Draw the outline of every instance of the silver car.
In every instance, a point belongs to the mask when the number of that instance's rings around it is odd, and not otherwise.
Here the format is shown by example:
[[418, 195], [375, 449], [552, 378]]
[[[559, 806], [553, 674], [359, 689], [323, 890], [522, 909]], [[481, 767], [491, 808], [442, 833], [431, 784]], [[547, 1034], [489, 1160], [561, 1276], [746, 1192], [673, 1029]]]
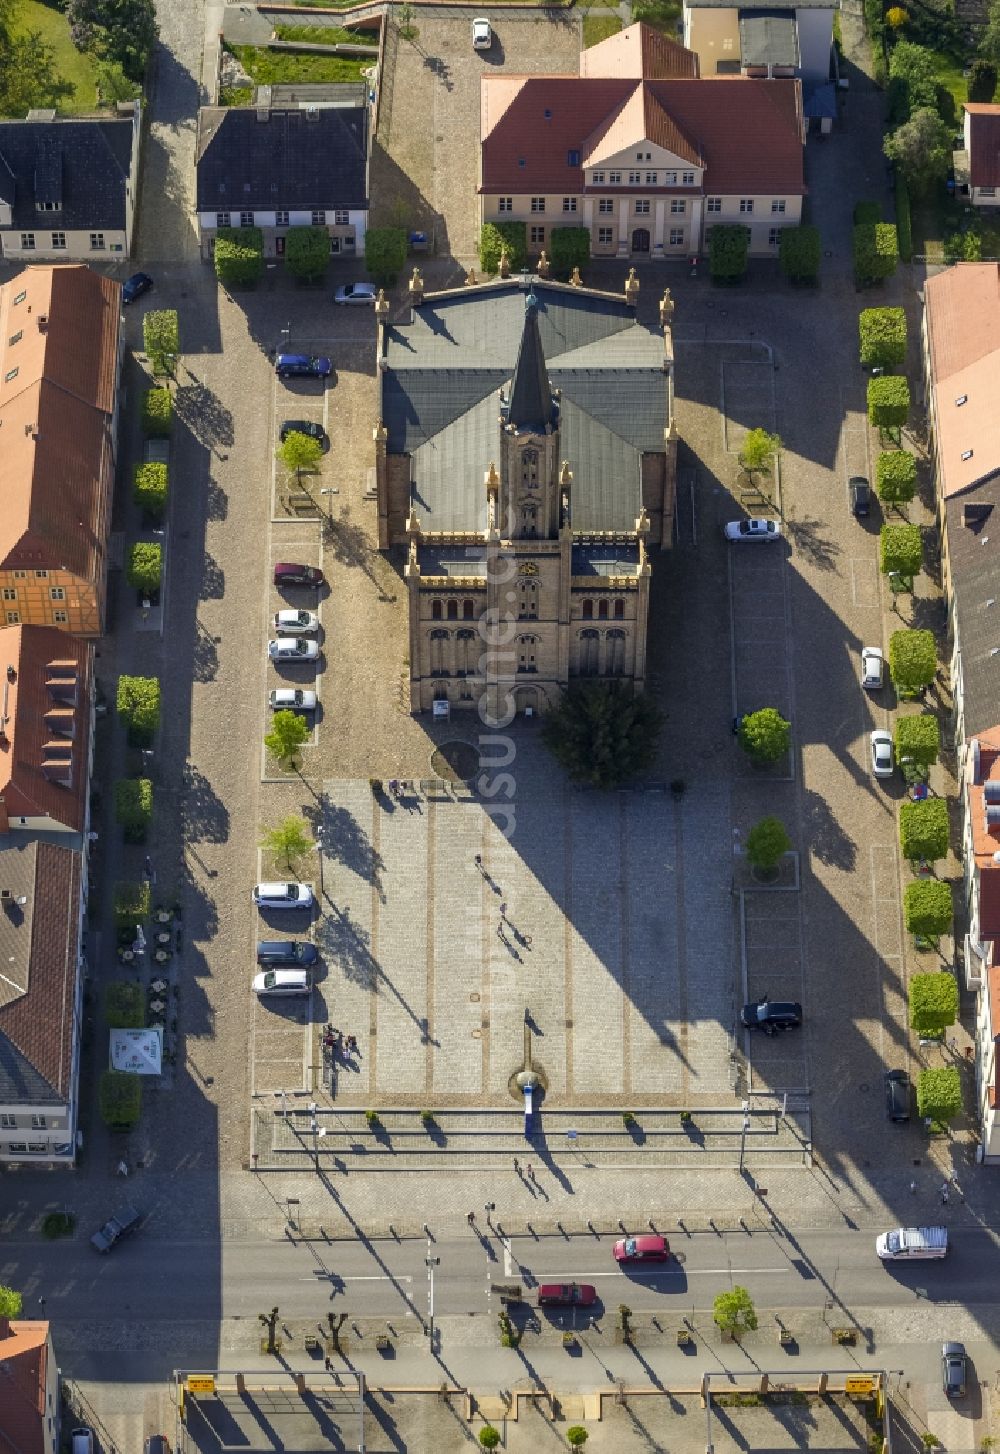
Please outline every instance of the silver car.
[[861, 652], [861, 683], [864, 689], [875, 690], [882, 688], [884, 677], [884, 656], [880, 647], [864, 647]]
[[302, 637], [287, 636], [268, 641], [268, 656], [272, 661], [279, 662], [316, 660], [320, 654], [318, 642]]
[[269, 969], [256, 974], [253, 980], [253, 989], [258, 996], [284, 995], [299, 995], [308, 994], [311, 989], [311, 976], [307, 969], [289, 968], [287, 969]]
[[303, 609], [288, 608], [277, 611], [273, 618], [273, 629], [277, 635], [307, 636], [316, 634], [319, 629], [319, 619], [316, 613]]
[[764, 518], [751, 518], [729, 522], [724, 527], [724, 533], [727, 540], [734, 541], [773, 541], [781, 539], [782, 534], [780, 522]]
[[881, 778], [891, 777], [894, 770], [893, 745], [891, 733], [883, 729], [878, 729], [871, 732], [870, 737], [870, 746], [872, 771], [875, 776]]

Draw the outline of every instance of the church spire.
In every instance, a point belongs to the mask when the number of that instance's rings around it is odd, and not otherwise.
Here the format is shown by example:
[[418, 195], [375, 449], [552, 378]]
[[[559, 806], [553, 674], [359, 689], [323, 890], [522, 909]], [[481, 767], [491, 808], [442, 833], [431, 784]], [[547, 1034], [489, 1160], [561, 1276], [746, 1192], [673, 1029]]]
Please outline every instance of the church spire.
[[534, 292], [530, 292], [526, 299], [524, 326], [511, 386], [510, 403], [507, 417], [508, 423], [518, 429], [542, 434], [553, 419], [554, 408], [538, 326], [538, 304]]

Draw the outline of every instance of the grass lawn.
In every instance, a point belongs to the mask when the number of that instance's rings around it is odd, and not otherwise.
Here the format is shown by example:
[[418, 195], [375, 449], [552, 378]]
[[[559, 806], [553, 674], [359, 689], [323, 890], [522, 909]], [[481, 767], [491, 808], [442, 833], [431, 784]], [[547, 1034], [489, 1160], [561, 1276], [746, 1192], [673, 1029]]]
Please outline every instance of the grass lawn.
[[682, 8], [681, 0], [635, 0], [632, 9], [632, 21], [643, 21], [672, 39], [677, 39], [679, 35], [678, 23], [681, 17]]
[[287, 41], [329, 45], [340, 44], [377, 44], [378, 38], [376, 32], [360, 33], [337, 27], [277, 24], [275, 28], [277, 39]]
[[332, 83], [358, 80], [363, 70], [372, 64], [371, 59], [349, 59], [333, 56], [275, 52], [251, 46], [226, 46], [236, 57], [248, 75], [259, 85], [307, 83]]
[[1000, 219], [994, 220], [969, 208], [966, 202], [949, 197], [942, 189], [940, 194], [911, 203], [914, 254], [925, 254], [930, 262], [945, 262], [944, 239], [949, 233], [963, 229], [975, 231], [981, 239], [981, 255], [984, 260], [1000, 259]]
[[622, 28], [621, 19], [615, 14], [585, 13], [583, 18], [582, 33], [584, 49], [591, 47], [619, 32]]
[[16, 9], [15, 28], [18, 33], [38, 31], [54, 53], [56, 71], [61, 78], [74, 86], [74, 93], [61, 101], [58, 108], [61, 113], [72, 114], [95, 111], [98, 105], [95, 77], [89, 57], [77, 50], [70, 37], [69, 22], [64, 14], [39, 0], [21, 0]]
[[581, 0], [578, 8], [585, 9], [596, 9], [605, 8], [616, 11], [618, 10], [618, 0]]

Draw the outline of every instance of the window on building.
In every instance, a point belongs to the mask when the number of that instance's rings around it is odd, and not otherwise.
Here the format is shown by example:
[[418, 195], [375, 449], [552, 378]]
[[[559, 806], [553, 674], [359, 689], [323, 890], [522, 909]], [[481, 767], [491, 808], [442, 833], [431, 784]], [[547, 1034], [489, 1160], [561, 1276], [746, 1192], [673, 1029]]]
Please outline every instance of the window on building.
[[498, 213], [511, 213], [513, 210], [513, 200], [511, 196], [498, 197]]
[[641, 162], [643, 161], [651, 161], [651, 154], [648, 152], [636, 152], [636, 160]]
[[518, 619], [537, 619], [538, 612], [537, 605], [537, 596], [538, 592], [537, 581], [533, 578], [521, 578], [519, 584]]
[[645, 185], [657, 185], [658, 181], [658, 173], [654, 171], [647, 171], [645, 174]]
[[0, 1128], [5, 1129], [15, 1129], [17, 1125], [16, 1117], [10, 1113], [0, 1113]]
[[613, 214], [615, 205], [613, 198], [600, 198], [598, 204], [598, 210], [599, 214]]
[[769, 246], [775, 247], [779, 246], [781, 231], [783, 229], [777, 228], [771, 228], [769, 231], [769, 236], [768, 238]]
[[50, 201], [48, 202], [36, 202], [36, 210], [40, 212], [55, 212], [61, 210], [61, 202]]
[[348, 209], [336, 209], [334, 212], [334, 224], [338, 226], [346, 226], [350, 224], [350, 214]]
[[734, 40], [732, 36], [723, 37], [722, 48], [725, 51], [732, 51], [734, 48]]
[[11, 587], [3, 588], [3, 601], [17, 601], [17, 592], [16, 588]]
[[31, 1114], [31, 1129], [36, 1130], [47, 1129], [47, 1120], [45, 1116], [40, 1114]]
[[754, 210], [754, 199], [750, 198], [740, 198], [739, 209], [741, 214], [752, 214]]
[[20, 620], [19, 612], [16, 610], [7, 610], [5, 614], [6, 616], [6, 623], [9, 625], [19, 624]]
[[19, 367], [15, 366], [15, 367], [7, 371], [4, 376], [5, 382], [10, 382], [18, 376], [19, 371]]
[[721, 197], [709, 197], [706, 201], [706, 211], [709, 213], [719, 213], [722, 209], [722, 201]]
[[613, 243], [613, 228], [609, 226], [603, 226], [598, 228], [597, 238], [599, 246], [611, 246]]
[[995, 187], [980, 187], [979, 192], [980, 196], [984, 198], [991, 198], [996, 195], [996, 191]]
[[574, 197], [563, 197], [562, 202], [562, 209], [564, 213], [575, 213], [577, 210], [577, 199]]
[[605, 182], [605, 174], [604, 170], [595, 170], [592, 174], [591, 179], [592, 185], [603, 185]]
[[537, 673], [536, 650], [538, 637], [528, 635], [517, 638], [517, 670], [521, 673]]
[[608, 619], [609, 609], [609, 602], [605, 599], [601, 599], [598, 604], [598, 620], [604, 620]]
[[593, 620], [593, 608], [594, 602], [590, 599], [585, 599], [582, 604], [582, 620]]
[[475, 605], [474, 601], [470, 599], [465, 599], [463, 603], [462, 615], [464, 620], [471, 620], [475, 619]]
[[22, 250], [35, 250], [35, 233], [21, 233], [20, 246]]
[[671, 246], [680, 246], [684, 244], [685, 238], [685, 233], [683, 228], [671, 228], [669, 232], [669, 242]]
[[431, 674], [437, 676], [448, 675], [446, 660], [447, 644], [450, 638], [447, 630], [440, 629], [430, 631], [430, 660]]
[[229, 228], [231, 224], [231, 214], [228, 212], [218, 212], [216, 215], [216, 228]]
[[687, 186], [694, 185], [695, 181], [695, 173], [690, 171], [682, 173], [681, 178], [682, 184]]
[[773, 199], [771, 203], [771, 210], [772, 214], [784, 214], [786, 210], [786, 203], [785, 199]]
[[530, 241], [534, 244], [540, 244], [544, 243], [545, 237], [545, 230], [544, 226], [534, 225], [530, 227]]
[[538, 508], [534, 502], [526, 502], [521, 504], [520, 511], [520, 532], [521, 536], [534, 537], [538, 532]]
[[675, 171], [669, 171], [665, 173], [665, 185], [677, 185], [678, 177], [678, 173]]
[[614, 603], [614, 619], [619, 620], [624, 619], [624, 600], [618, 598]]
[[59, 586], [50, 588], [50, 599], [54, 601], [61, 601], [65, 600], [65, 589]]
[[65, 232], [53, 232], [51, 235], [51, 245], [54, 250], [62, 250], [66, 248], [66, 236]]
[[469, 629], [461, 629], [456, 632], [456, 645], [455, 654], [456, 672], [458, 676], [463, 677], [476, 674], [478, 666], [476, 640], [476, 632]]
[[38, 579], [48, 579], [48, 570], [43, 568], [34, 570], [34, 576]]
[[13, 572], [14, 579], [26, 579], [27, 575], [27, 571], [22, 569], [15, 569]]
[[325, 210], [313, 210], [311, 213], [311, 225], [318, 227], [326, 226], [326, 214]]
[[671, 199], [670, 208], [671, 215], [681, 215], [686, 214], [686, 201], [683, 199], [675, 199]]
[[13, 1142], [8, 1145], [8, 1151], [12, 1154], [22, 1154], [28, 1151], [27, 1143], [19, 1142]]
[[290, 225], [290, 213], [286, 210], [277, 210], [275, 216], [276, 226], [282, 227]]
[[620, 185], [622, 175], [620, 171], [610, 171], [608, 179], [610, 185]]
[[242, 210], [239, 215], [240, 228], [252, 228], [254, 225], [254, 214], [252, 211]]
[[580, 633], [579, 658], [579, 675], [584, 676], [594, 676], [598, 675], [599, 659], [599, 633], [595, 630], [585, 630]]
[[446, 616], [449, 621], [458, 619], [459, 612], [458, 607], [458, 602], [455, 600], [448, 600], [447, 605]]
[[576, 168], [580, 166], [581, 160], [581, 155], [579, 150], [575, 149], [570, 149], [567, 153], [567, 165], [572, 168]]
[[53, 620], [55, 624], [68, 624], [68, 613], [64, 610], [57, 609], [53, 611]]
[[544, 196], [532, 196], [530, 206], [532, 213], [544, 213], [546, 200]]
[[635, 215], [648, 215], [650, 212], [650, 199], [640, 199], [635, 199], [634, 208]]
[[432, 600], [432, 620], [438, 620], [442, 619], [442, 603], [439, 599]]
[[630, 171], [628, 175], [628, 181], [630, 185], [637, 185], [641, 183], [642, 178], [640, 172], [636, 171]]
[[103, 232], [92, 232], [90, 235], [90, 250], [105, 250], [105, 237]]
[[620, 630], [610, 630], [606, 636], [606, 655], [605, 674], [611, 676], [620, 676], [624, 673], [625, 659], [625, 633]]
[[17, 306], [26, 300], [26, 290], [22, 290], [14, 297], [12, 306]]

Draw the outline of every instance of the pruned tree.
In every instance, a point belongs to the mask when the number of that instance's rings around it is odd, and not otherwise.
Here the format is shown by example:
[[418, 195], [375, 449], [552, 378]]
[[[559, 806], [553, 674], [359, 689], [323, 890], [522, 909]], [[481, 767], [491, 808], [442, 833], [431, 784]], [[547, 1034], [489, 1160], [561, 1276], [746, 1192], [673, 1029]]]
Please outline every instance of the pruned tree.
[[147, 311], [143, 317], [143, 335], [144, 347], [154, 374], [173, 374], [179, 351], [179, 323], [177, 311], [172, 309]]
[[931, 862], [946, 857], [949, 845], [949, 822], [946, 800], [938, 798], [930, 798], [922, 801], [902, 803], [900, 810], [900, 843], [903, 856], [912, 863]]
[[940, 731], [937, 718], [928, 712], [922, 714], [897, 717], [894, 732], [894, 743], [897, 759], [902, 762], [908, 759], [927, 769], [937, 761], [940, 748]]
[[891, 369], [903, 363], [906, 354], [907, 336], [905, 309], [892, 307], [862, 309], [859, 316], [860, 361], [863, 367]]
[[746, 856], [752, 866], [764, 872], [773, 871], [791, 847], [791, 841], [782, 821], [778, 817], [770, 816], [762, 819], [748, 832], [746, 843]]
[[261, 846], [273, 853], [277, 857], [284, 857], [287, 868], [292, 869], [294, 860], [312, 849], [313, 842], [309, 835], [307, 822], [298, 815], [290, 815], [280, 823], [265, 832], [261, 840]]
[[744, 715], [739, 724], [738, 737], [740, 745], [750, 758], [761, 765], [778, 761], [790, 749], [790, 723], [774, 708], [769, 707]]
[[780, 451], [782, 446], [781, 438], [776, 434], [771, 434], [760, 426], [748, 431], [738, 455], [740, 465], [751, 476], [756, 473], [770, 473], [773, 461]]
[[277, 455], [288, 470], [295, 473], [297, 480], [304, 471], [313, 472], [322, 455], [322, 447], [321, 442], [298, 431], [290, 431], [278, 448]]
[[913, 499], [916, 490], [917, 464], [915, 456], [904, 449], [880, 451], [876, 467], [876, 486], [880, 500], [885, 504], [895, 505], [907, 503]]
[[736, 1338], [743, 1332], [757, 1330], [758, 1320], [748, 1289], [740, 1285], [734, 1285], [731, 1289], [725, 1290], [716, 1296], [713, 1303], [713, 1320], [722, 1331]]
[[905, 377], [893, 375], [872, 378], [868, 381], [867, 392], [868, 418], [871, 425], [881, 430], [898, 432], [907, 421], [910, 404], [909, 386]]
[[282, 710], [274, 713], [270, 730], [264, 737], [265, 746], [279, 762], [287, 762], [294, 766], [297, 751], [309, 737], [309, 726], [301, 714], [292, 711]]
[[963, 1107], [961, 1082], [958, 1070], [952, 1066], [924, 1069], [919, 1073], [916, 1086], [918, 1115], [942, 1127], [959, 1115]]
[[[943, 880], [929, 878], [914, 880], [907, 884], [904, 893], [904, 920], [907, 931], [914, 934], [936, 939], [949, 931], [953, 921], [953, 903], [951, 885]], [[952, 974], [942, 976], [914, 976], [911, 980], [911, 1018], [914, 1013], [913, 984], [918, 979], [948, 978], [956, 987], [956, 1011], [957, 1007], [957, 985]], [[921, 1003], [920, 1015], [924, 1016], [924, 1009]]]
[[293, 226], [287, 232], [284, 258], [287, 271], [293, 276], [303, 281], [316, 282], [323, 278], [328, 268], [330, 257], [330, 238], [325, 226]]
[[889, 665], [892, 681], [901, 693], [918, 694], [933, 681], [937, 671], [937, 654], [933, 633], [927, 630], [902, 629], [892, 633], [889, 644]]
[[911, 523], [883, 524], [880, 531], [880, 551], [881, 569], [884, 574], [894, 574], [911, 579], [919, 572], [922, 564], [922, 538], [919, 526]]
[[605, 789], [619, 786], [650, 767], [655, 759], [662, 715], [651, 696], [625, 689], [619, 683], [585, 682], [571, 684], [556, 708], [546, 715], [542, 731], [543, 741], [572, 779]]

